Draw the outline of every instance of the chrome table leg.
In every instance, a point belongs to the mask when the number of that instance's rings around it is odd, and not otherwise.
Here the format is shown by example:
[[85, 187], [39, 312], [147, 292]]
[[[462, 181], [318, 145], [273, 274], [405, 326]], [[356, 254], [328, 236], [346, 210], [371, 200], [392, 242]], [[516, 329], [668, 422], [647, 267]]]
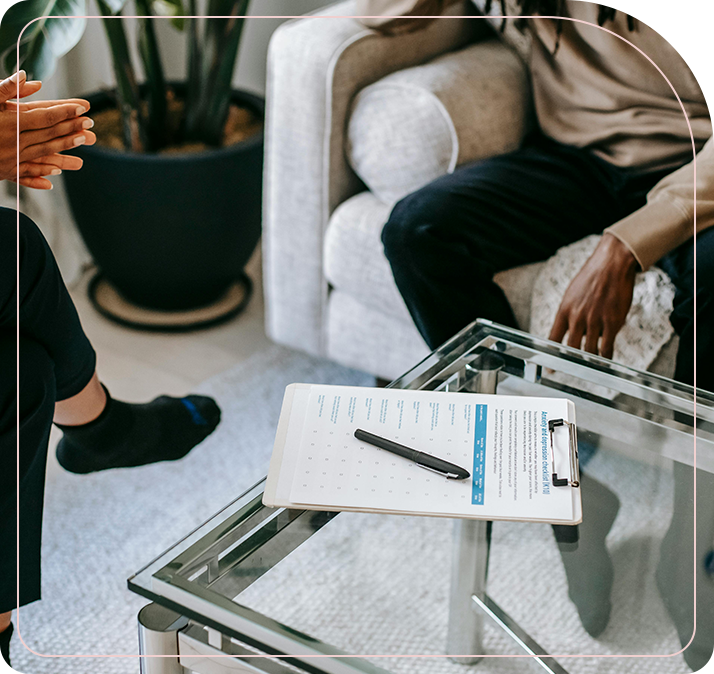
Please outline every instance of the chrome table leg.
[[[491, 522], [477, 520], [461, 519], [454, 522], [452, 568], [447, 639], [447, 654], [451, 655], [454, 661], [463, 664], [472, 664], [479, 661], [483, 652], [482, 634], [483, 630], [483, 616], [474, 606], [472, 596], [485, 598], [490, 540]], [[498, 375], [502, 363], [497, 354], [486, 352], [471, 364], [476, 374], [465, 384], [464, 389], [474, 392], [496, 394]]]
[[482, 637], [483, 627], [483, 616], [474, 609], [472, 596], [485, 596], [490, 534], [490, 522], [473, 520], [457, 520], [454, 524], [454, 539], [447, 639], [447, 652], [455, 662], [462, 664], [472, 664], [479, 661], [483, 651]]
[[481, 598], [474, 596], [472, 600], [477, 608], [492, 620], [528, 654], [534, 656], [531, 661], [550, 674], [569, 674], [555, 659], [544, 654], [544, 649], [533, 639], [507, 614], [488, 596]]
[[178, 638], [178, 631], [186, 627], [188, 623], [188, 619], [172, 611], [157, 604], [152, 603], [142, 608], [138, 613], [139, 635], [139, 650], [141, 655], [152, 656], [160, 655], [173, 657], [140, 657], [140, 674], [184, 674], [185, 670], [179, 663]]

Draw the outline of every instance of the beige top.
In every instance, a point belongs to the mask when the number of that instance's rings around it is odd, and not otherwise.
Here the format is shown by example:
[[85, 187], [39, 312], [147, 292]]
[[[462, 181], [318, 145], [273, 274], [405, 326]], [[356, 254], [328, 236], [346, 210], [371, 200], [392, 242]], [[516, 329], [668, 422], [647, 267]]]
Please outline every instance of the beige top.
[[[620, 12], [601, 28], [597, 25], [598, 7], [596, 3], [567, 0], [567, 13], [571, 20], [564, 20], [558, 51], [555, 55], [556, 23], [547, 19], [530, 20], [533, 37], [530, 59], [530, 66], [537, 117], [545, 134], [562, 143], [589, 149], [602, 158], [618, 166], [639, 168], [646, 171], [678, 166], [695, 156], [687, 120], [672, 89], [678, 94], [690, 123], [697, 153], [697, 232], [714, 225], [714, 145], [711, 122], [703, 95], [691, 71], [676, 50], [658, 34], [640, 21], [635, 21], [635, 31], [628, 30], [626, 15]], [[648, 204], [606, 229], [629, 247], [644, 270], [694, 234], [694, 162], [690, 161], [658, 183], [648, 195]], [[359, 15], [376, 17], [437, 15], [455, 0], [358, 0]], [[366, 25], [385, 32], [403, 32], [420, 28], [425, 22], [418, 19], [373, 18], [363, 20]], [[662, 70], [671, 86], [647, 56]]]

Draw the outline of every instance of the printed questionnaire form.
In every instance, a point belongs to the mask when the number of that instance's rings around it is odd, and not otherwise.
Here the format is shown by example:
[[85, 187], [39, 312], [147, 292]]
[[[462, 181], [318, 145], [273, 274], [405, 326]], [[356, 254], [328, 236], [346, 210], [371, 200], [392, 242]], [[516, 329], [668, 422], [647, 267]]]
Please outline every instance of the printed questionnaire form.
[[[551, 486], [552, 461], [547, 420], [568, 417], [568, 401], [560, 399], [498, 396], [464, 393], [444, 393], [351, 387], [315, 386], [310, 389], [289, 498], [293, 503], [376, 510], [401, 510], [493, 518], [568, 521], [574, 518], [573, 489]], [[454, 463], [471, 472], [470, 480], [453, 481], [353, 437], [356, 427]], [[568, 434], [555, 435], [555, 462], [561, 471], [569, 465]]]

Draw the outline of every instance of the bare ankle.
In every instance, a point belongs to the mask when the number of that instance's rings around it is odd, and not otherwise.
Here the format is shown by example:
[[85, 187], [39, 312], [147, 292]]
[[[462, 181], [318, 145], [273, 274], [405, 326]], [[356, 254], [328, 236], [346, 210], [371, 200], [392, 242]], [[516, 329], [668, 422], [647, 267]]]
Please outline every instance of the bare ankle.
[[98, 417], [104, 409], [107, 401], [106, 393], [100, 381], [96, 371], [89, 383], [76, 395], [56, 403], [55, 407], [54, 422], [61, 425], [77, 426], [89, 423]]

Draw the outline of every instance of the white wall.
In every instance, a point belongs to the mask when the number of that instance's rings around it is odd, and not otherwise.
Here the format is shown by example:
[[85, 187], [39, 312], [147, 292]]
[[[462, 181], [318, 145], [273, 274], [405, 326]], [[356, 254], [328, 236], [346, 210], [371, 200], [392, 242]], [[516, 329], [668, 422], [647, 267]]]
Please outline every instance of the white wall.
[[[112, 88], [114, 82], [108, 45], [105, 37], [101, 19], [89, 19], [86, 30], [78, 45], [61, 60], [56, 72], [43, 88], [42, 97], [53, 98], [84, 95], [105, 88]], [[54, 180], [56, 187], [51, 193], [42, 194], [31, 190], [24, 190], [22, 210], [35, 219], [53, 248], [66, 282], [70, 284], [77, 280], [84, 266], [91, 261], [74, 225], [63, 192], [61, 180]], [[278, 18], [253, 18], [246, 22], [234, 79], [235, 85], [262, 95], [265, 91], [266, 58], [269, 40], [274, 30], [285, 20]], [[156, 27], [166, 73], [170, 79], [182, 79], [185, 75], [185, 35], [172, 28], [166, 20], [156, 18]], [[249, 14], [273, 17], [283, 15], [301, 15], [333, 3], [326, 0], [252, 0], [249, 10]], [[130, 35], [134, 32], [135, 22], [127, 18], [126, 27]], [[91, 0], [88, 14], [99, 14], [96, 4]], [[141, 79], [141, 72], [138, 57], [134, 63]]]

